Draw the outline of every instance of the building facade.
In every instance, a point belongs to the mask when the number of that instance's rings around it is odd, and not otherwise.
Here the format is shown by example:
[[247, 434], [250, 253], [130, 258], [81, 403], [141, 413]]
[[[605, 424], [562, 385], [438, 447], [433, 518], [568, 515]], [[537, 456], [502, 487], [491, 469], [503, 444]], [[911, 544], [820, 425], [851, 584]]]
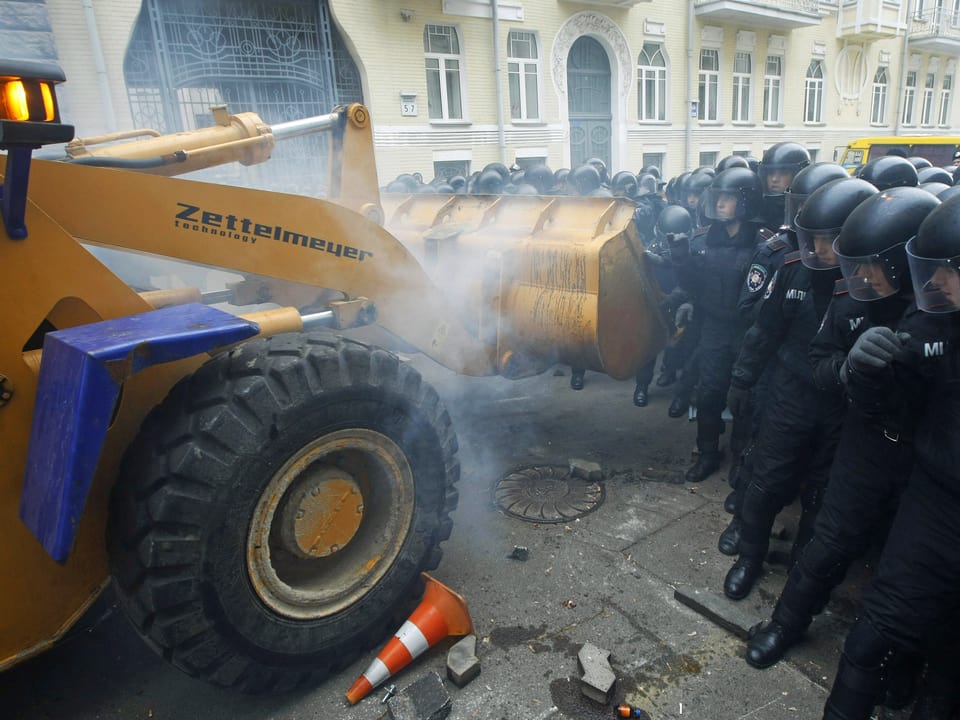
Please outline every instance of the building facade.
[[[362, 100], [371, 109], [379, 173], [383, 184], [402, 172], [420, 172], [425, 179], [472, 172], [493, 161], [523, 165], [544, 161], [555, 169], [600, 156], [612, 171], [658, 165], [666, 177], [734, 154], [760, 156], [768, 145], [787, 140], [803, 143], [817, 160], [830, 160], [853, 137], [899, 134], [960, 135], [954, 91], [960, 47], [960, 0], [591, 0], [497, 0], [413, 0], [0, 0], [0, 41], [23, 57], [55, 56], [69, 78], [61, 90], [64, 115], [82, 137], [147, 125], [166, 132], [204, 125], [207, 105], [226, 102], [232, 111], [257, 111], [270, 123], [326, 112], [335, 104]], [[301, 149], [291, 155], [303, 177], [315, 166]]]

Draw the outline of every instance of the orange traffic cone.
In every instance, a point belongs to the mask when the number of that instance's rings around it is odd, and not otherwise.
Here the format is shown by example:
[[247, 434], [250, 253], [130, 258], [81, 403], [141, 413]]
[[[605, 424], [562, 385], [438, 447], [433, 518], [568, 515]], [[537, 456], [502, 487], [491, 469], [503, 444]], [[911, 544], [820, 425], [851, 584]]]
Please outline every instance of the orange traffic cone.
[[386, 679], [397, 672], [425, 651], [449, 635], [466, 635], [472, 632], [473, 626], [464, 598], [426, 573], [420, 575], [427, 582], [423, 600], [366, 670], [353, 684], [346, 694], [349, 704], [355, 704]]

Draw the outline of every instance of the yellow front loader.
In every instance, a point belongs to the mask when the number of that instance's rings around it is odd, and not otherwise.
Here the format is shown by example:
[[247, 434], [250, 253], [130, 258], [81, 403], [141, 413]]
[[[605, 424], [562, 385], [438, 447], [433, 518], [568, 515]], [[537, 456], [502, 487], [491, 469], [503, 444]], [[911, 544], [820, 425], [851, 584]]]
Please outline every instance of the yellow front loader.
[[[3, 177], [0, 300], [5, 310], [0, 347], [0, 579], [0, 669], [8, 668], [56, 643], [113, 579], [121, 607], [148, 643], [185, 673], [249, 692], [295, 687], [335, 672], [391, 632], [418, 596], [420, 572], [437, 566], [441, 542], [449, 536], [459, 474], [456, 434], [436, 392], [393, 352], [344, 338], [340, 331], [363, 323], [461, 374], [523, 376], [562, 362], [627, 378], [661, 348], [666, 337], [656, 311], [659, 293], [645, 264], [628, 201], [593, 198], [427, 195], [379, 197], [369, 115], [361, 104], [338, 108], [328, 115], [270, 127], [253, 114], [214, 109], [213, 127], [167, 136], [148, 131], [71, 141], [64, 161], [35, 160], [33, 149], [72, 139], [73, 129], [60, 123], [54, 89], [63, 76], [58, 69], [31, 62], [0, 62], [0, 173]], [[276, 140], [317, 132], [329, 140], [329, 197], [320, 199], [171, 177], [225, 163], [253, 164], [268, 160]]]

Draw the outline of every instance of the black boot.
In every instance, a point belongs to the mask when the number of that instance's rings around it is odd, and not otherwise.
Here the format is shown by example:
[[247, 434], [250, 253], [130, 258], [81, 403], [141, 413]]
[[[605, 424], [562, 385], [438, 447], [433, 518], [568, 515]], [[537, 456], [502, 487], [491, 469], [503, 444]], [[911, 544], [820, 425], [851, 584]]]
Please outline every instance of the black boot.
[[764, 669], [773, 665], [784, 657], [785, 652], [801, 638], [807, 626], [799, 627], [773, 619], [767, 623], [752, 629], [748, 643], [746, 655], [746, 660], [748, 664], [757, 669]]
[[570, 385], [571, 389], [579, 391], [583, 389], [584, 383], [585, 370], [581, 369], [573, 368], [571, 372]]
[[726, 497], [724, 501], [724, 509], [727, 513], [732, 514], [736, 512], [737, 499], [736, 490], [732, 490]]
[[646, 407], [648, 404], [648, 387], [646, 386], [637, 385], [633, 395], [633, 403], [638, 407]]
[[729, 556], [734, 556], [739, 553], [740, 539], [740, 522], [737, 517], [733, 517], [728, 525], [720, 535], [718, 541], [718, 550], [723, 554]]
[[699, 482], [705, 479], [719, 469], [721, 462], [721, 453], [717, 450], [711, 451], [701, 451], [695, 464], [688, 469], [685, 476], [686, 482]]
[[672, 418], [677, 418], [682, 416], [688, 411], [689, 405], [689, 399], [679, 395], [675, 395], [668, 409], [668, 416]]
[[744, 598], [748, 595], [756, 581], [763, 574], [763, 565], [762, 558], [757, 558], [741, 555], [726, 575], [724, 583], [724, 593], [729, 599], [739, 600]]

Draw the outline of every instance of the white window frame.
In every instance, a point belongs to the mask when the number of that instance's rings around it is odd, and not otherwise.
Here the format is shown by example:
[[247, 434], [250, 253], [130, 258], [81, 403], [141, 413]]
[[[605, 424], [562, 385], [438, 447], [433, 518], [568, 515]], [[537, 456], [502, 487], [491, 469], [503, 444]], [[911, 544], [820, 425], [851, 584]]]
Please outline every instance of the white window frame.
[[[638, 122], [667, 122], [667, 62], [663, 44], [658, 42], [645, 41], [638, 57], [637, 77], [638, 81]], [[651, 100], [648, 86], [651, 82], [653, 86], [652, 111], [648, 114], [647, 110]], [[648, 48], [656, 48], [652, 54], [648, 53]], [[657, 57], [662, 61], [662, 65], [656, 64]]]
[[[539, 39], [534, 31], [512, 30], [508, 34], [507, 46], [508, 52], [508, 99], [512, 121], [540, 121], [542, 104], [541, 90], [542, 86]], [[528, 43], [532, 50], [533, 57], [523, 57], [513, 54], [515, 40]], [[514, 115], [513, 89], [514, 78], [519, 96], [519, 115]], [[529, 106], [530, 89], [527, 85], [533, 81], [536, 86], [533, 93], [537, 106], [532, 112]]]
[[903, 103], [902, 124], [906, 126], [914, 126], [915, 124], [917, 71], [911, 70], [906, 73], [905, 86], [903, 92]]
[[870, 121], [872, 125], [882, 125], [886, 124], [887, 112], [887, 103], [889, 92], [888, 67], [884, 66], [879, 66], [873, 80], [871, 100], [871, 112]]
[[921, 109], [921, 126], [932, 127], [934, 123], [934, 118], [933, 114], [934, 106], [934, 99], [936, 84], [936, 74], [928, 72], [926, 76]]
[[803, 120], [805, 124], [823, 124], [824, 81], [824, 66], [822, 61], [814, 58], [809, 65], [805, 76], [803, 114]]
[[942, 127], [949, 127], [951, 110], [953, 75], [948, 73], [943, 76], [941, 87], [939, 102], [938, 121], [938, 125]]
[[[466, 108], [463, 47], [457, 27], [453, 25], [439, 24], [426, 24], [424, 28], [424, 50], [427, 81], [428, 112], [431, 121], [464, 121], [466, 117]], [[447, 30], [455, 43], [457, 52], [434, 52], [428, 47], [431, 34], [431, 28]], [[440, 116], [432, 114], [429, 107], [431, 81], [431, 71], [435, 72], [439, 78]], [[454, 113], [450, 106], [450, 87], [455, 73], [460, 106], [458, 115]], [[431, 60], [436, 62], [436, 68], [430, 68]]]
[[[749, 123], [751, 119], [751, 83], [753, 68], [753, 54], [745, 51], [736, 51], [734, 56], [733, 77], [732, 119], [733, 123]], [[746, 61], [747, 71], [737, 70], [739, 61]]]
[[[783, 92], [783, 78], [784, 56], [770, 53], [765, 60], [763, 122], [769, 124], [782, 124]], [[769, 72], [770, 63], [774, 58], [778, 66], [777, 75]]]
[[[715, 48], [701, 48], [700, 55], [698, 93], [698, 119], [703, 122], [719, 122], [719, 106], [720, 102], [719, 91], [720, 50]], [[716, 59], [716, 69], [704, 69], [704, 58], [706, 54]], [[709, 112], [711, 105], [711, 99], [713, 112]]]

